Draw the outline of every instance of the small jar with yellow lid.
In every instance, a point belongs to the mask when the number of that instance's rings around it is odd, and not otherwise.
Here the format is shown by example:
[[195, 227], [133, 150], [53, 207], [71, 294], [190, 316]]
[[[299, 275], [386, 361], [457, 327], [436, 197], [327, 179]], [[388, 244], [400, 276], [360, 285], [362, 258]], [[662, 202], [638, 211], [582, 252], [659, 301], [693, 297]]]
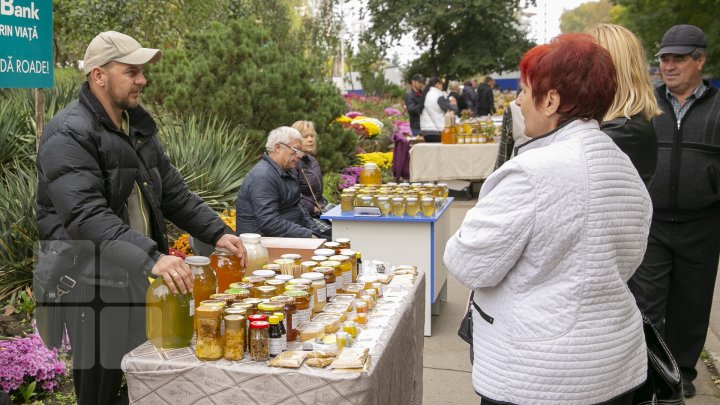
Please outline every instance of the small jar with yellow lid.
[[197, 336], [195, 353], [197, 358], [201, 360], [216, 360], [221, 358], [223, 354], [223, 348], [221, 334], [221, 325], [222, 309], [216, 306], [201, 306], [196, 309]]
[[235, 361], [244, 359], [246, 330], [246, 317], [239, 314], [228, 314], [224, 316], [225, 334], [225, 340], [224, 357], [226, 360]]

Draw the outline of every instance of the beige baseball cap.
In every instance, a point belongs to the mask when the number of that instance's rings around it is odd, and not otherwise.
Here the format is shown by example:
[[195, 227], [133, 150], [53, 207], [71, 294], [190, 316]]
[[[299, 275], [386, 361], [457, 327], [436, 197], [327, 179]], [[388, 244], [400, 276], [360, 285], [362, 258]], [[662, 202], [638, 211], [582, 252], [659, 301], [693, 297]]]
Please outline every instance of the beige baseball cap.
[[113, 61], [135, 65], [140, 65], [157, 62], [163, 53], [157, 49], [144, 48], [134, 39], [128, 35], [113, 31], [106, 31], [97, 35], [89, 44], [84, 57], [84, 64], [83, 68], [86, 75], [91, 72], [94, 67], [99, 67]]

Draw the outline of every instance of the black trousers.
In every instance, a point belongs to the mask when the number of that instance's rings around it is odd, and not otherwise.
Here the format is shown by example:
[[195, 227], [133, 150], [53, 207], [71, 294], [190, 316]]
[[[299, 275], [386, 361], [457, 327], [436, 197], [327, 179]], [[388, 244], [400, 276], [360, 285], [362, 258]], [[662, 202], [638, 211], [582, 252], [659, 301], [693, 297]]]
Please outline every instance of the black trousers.
[[146, 340], [145, 331], [145, 296], [149, 283], [146, 277], [136, 277], [127, 288], [119, 288], [77, 284], [63, 299], [63, 315], [69, 335], [72, 353], [74, 386], [77, 399], [79, 405], [107, 405], [127, 402], [127, 398], [122, 398], [119, 393], [123, 374], [120, 365], [123, 356]]
[[681, 371], [685, 381], [693, 381], [697, 375], [695, 366], [702, 351], [707, 333], [720, 251], [720, 216], [695, 221], [678, 223], [653, 220], [650, 232], [647, 250], [642, 263], [628, 284], [636, 299], [639, 308], [652, 321], [663, 336]]

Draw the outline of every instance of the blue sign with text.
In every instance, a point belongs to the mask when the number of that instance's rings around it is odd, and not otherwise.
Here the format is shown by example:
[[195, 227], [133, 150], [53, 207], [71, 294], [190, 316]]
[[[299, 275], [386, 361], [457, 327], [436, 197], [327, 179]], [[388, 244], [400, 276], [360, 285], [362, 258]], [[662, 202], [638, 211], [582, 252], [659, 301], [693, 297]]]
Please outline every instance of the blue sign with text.
[[53, 87], [53, 61], [52, 0], [0, 0], [0, 88], [48, 88]]

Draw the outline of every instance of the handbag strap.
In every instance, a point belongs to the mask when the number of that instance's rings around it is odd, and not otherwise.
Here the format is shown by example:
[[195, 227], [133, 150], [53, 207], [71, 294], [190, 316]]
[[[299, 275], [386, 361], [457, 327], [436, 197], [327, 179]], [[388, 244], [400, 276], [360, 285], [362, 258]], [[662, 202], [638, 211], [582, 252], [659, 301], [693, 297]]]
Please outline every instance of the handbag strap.
[[300, 171], [305, 179], [306, 183], [307, 183], [316, 206], [318, 210], [322, 210], [322, 208], [319, 203], [314, 192], [312, 187], [306, 174], [303, 168], [300, 168]]

